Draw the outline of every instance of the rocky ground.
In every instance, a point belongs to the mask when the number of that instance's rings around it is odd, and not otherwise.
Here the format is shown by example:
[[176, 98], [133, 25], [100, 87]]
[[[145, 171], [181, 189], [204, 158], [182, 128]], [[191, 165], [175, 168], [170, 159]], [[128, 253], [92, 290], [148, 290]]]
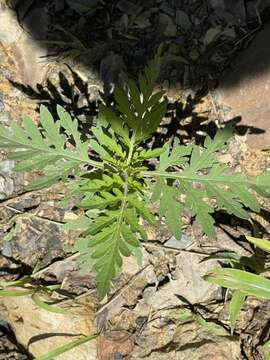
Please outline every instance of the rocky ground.
[[[212, 0], [206, 1], [128, 1], [24, 1], [0, 1], [0, 123], [9, 124], [13, 121], [20, 123], [24, 114], [29, 114], [34, 120], [38, 120], [37, 109], [41, 103], [46, 104], [53, 113], [58, 102], [79, 119], [81, 128], [86, 129], [95, 117], [101, 92], [108, 96], [112, 84], [121, 84], [127, 75], [134, 76], [152, 56], [156, 47], [162, 43], [164, 48], [159, 86], [167, 90], [170, 103], [170, 116], [164, 129], [165, 140], [177, 132], [184, 141], [199, 141], [208, 133], [212, 134], [218, 126], [232, 119], [236, 122], [236, 133], [229, 146], [229, 153], [220, 160], [250, 175], [255, 175], [270, 168], [269, 106], [268, 101], [270, 93], [269, 2]], [[251, 233], [250, 225], [231, 219], [218, 218], [215, 239], [208, 239], [187, 215], [184, 220], [185, 228], [181, 241], [175, 240], [164, 226], [160, 232], [147, 228], [151, 241], [144, 244], [142, 268], [138, 267], [134, 260], [128, 258], [124, 264], [123, 274], [116, 280], [106, 302], [99, 303], [96, 295], [94, 274], [80, 274], [76, 256], [66, 256], [64, 248], [71, 244], [76, 234], [64, 232], [62, 228], [66, 221], [77, 216], [70, 208], [61, 208], [60, 203], [66, 190], [62, 183], [48, 189], [24, 193], [23, 188], [36, 174], [22, 176], [11, 171], [15, 163], [6, 160], [2, 150], [0, 168], [0, 248], [1, 280], [14, 280], [21, 274], [31, 274], [38, 262], [41, 269], [36, 277], [45, 284], [59, 283], [64, 293], [70, 295], [62, 300], [71, 311], [69, 315], [50, 313], [36, 306], [29, 297], [3, 298], [0, 302], [0, 359], [33, 359], [81, 334], [88, 335], [99, 330], [100, 337], [58, 358], [63, 359], [148, 359], [211, 360], [264, 359], [263, 345], [269, 338], [269, 302], [250, 298], [242, 311], [233, 337], [229, 336], [228, 307], [224, 291], [204, 281], [201, 276], [219, 263], [215, 260], [200, 262], [208, 255], [220, 250], [231, 250], [242, 256], [252, 255], [252, 249], [243, 240], [243, 235]], [[214, 332], [195, 322], [182, 323], [176, 319], [179, 311], [191, 307], [197, 314], [218, 327]], [[270, 233], [269, 222], [265, 216], [254, 215], [253, 220], [265, 237]], [[266, 212], [270, 205], [264, 202], [263, 206]], [[88, 9], [79, 7], [83, 3]]]

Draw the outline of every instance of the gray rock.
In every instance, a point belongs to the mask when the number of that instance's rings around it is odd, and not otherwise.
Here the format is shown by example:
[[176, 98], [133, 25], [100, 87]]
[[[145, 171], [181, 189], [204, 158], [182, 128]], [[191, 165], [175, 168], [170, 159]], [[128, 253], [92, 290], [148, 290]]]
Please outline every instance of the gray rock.
[[53, 260], [63, 256], [63, 246], [70, 243], [69, 235], [62, 230], [62, 224], [64, 217], [64, 211], [58, 207], [56, 202], [52, 199], [57, 197], [61, 189], [61, 185], [56, 185], [54, 188], [46, 189], [17, 196], [4, 202], [0, 208], [0, 229], [1, 239], [7, 240], [0, 242], [1, 250], [6, 255], [34, 267], [39, 260], [41, 267], [48, 266]]
[[163, 244], [165, 245], [163, 246], [176, 249], [184, 249], [191, 245], [193, 242], [191, 236], [187, 235], [184, 233], [183, 232], [181, 239], [177, 239], [173, 236]]
[[39, 260], [42, 267], [46, 266], [52, 262], [52, 260], [63, 255], [64, 253], [62, 249], [63, 245], [61, 242], [62, 238], [62, 230], [60, 225], [54, 222], [45, 220], [37, 217], [31, 214], [26, 214], [24, 215], [20, 215], [15, 219], [14, 227], [10, 230], [12, 235], [8, 238], [11, 248], [7, 247], [6, 242], [4, 243], [3, 248], [4, 252], [11, 252], [13, 258], [19, 259], [30, 266], [34, 267]]
[[12, 247], [10, 242], [8, 241], [4, 241], [2, 244], [1, 254], [6, 257], [10, 258], [12, 255]]
[[206, 33], [203, 41], [206, 46], [211, 44], [212, 42], [216, 40], [218, 36], [222, 33], [222, 29], [221, 26], [217, 26], [215, 27], [209, 28]]
[[223, 0], [210, 0], [210, 2], [211, 6], [215, 9], [220, 8], [225, 9], [226, 5], [225, 7], [225, 1]]
[[0, 200], [3, 200], [20, 191], [23, 189], [23, 175], [18, 173], [13, 172], [13, 169], [15, 162], [10, 160], [7, 160], [0, 163]]
[[160, 10], [166, 14], [172, 17], [175, 15], [174, 10], [171, 5], [167, 2], [166, 1], [162, 1], [160, 5]]
[[17, 41], [23, 33], [23, 30], [18, 23], [17, 19], [16, 14], [15, 12], [9, 9], [5, 9], [1, 11], [0, 16], [0, 41], [7, 45], [8, 45]]
[[211, 0], [210, 2], [212, 6], [215, 10], [219, 10], [220, 9], [230, 12], [238, 23], [242, 25], [246, 25], [246, 16], [245, 1], [243, 0]]
[[161, 13], [159, 15], [159, 31], [163, 33], [163, 35], [170, 37], [172, 37], [176, 36], [177, 32], [176, 24], [173, 21], [171, 17], [165, 14]]
[[201, 328], [198, 324], [192, 323], [179, 324], [176, 328], [171, 325], [163, 327], [158, 327], [159, 324], [155, 323], [153, 325], [154, 329], [147, 329], [143, 331], [139, 339], [136, 340], [139, 346], [137, 346], [132, 354], [131, 360], [139, 359], [156, 360], [236, 360], [240, 359], [240, 346], [238, 341], [233, 338], [218, 336]]
[[[5, 109], [5, 104], [1, 95], [0, 93], [0, 112], [3, 112]], [[1, 122], [1, 118], [0, 120]]]
[[191, 28], [192, 24], [187, 14], [184, 12], [180, 10], [177, 10], [176, 13], [176, 24], [182, 28], [184, 30], [189, 30]]
[[29, 29], [31, 29], [31, 33], [35, 33], [37, 38], [42, 40], [46, 39], [48, 21], [47, 23], [46, 11], [42, 8], [34, 8], [25, 19], [25, 28], [21, 27], [17, 20], [16, 13], [10, 9], [4, 9], [0, 14], [0, 40], [4, 46], [11, 49], [16, 65], [19, 70], [22, 82], [26, 85], [28, 84], [35, 88], [37, 83], [41, 83], [43, 81], [47, 68], [43, 62], [42, 64], [41, 58], [47, 54], [47, 50], [45, 46], [41, 46], [41, 43], [36, 41], [31, 35], [30, 37]]
[[[28, 349], [31, 354], [36, 358], [40, 357], [51, 350], [67, 344], [72, 339], [79, 334], [95, 334], [96, 330], [93, 323], [94, 313], [93, 298], [89, 297], [88, 299], [90, 306], [76, 304], [76, 307], [70, 307], [68, 314], [53, 313], [40, 308], [33, 303], [31, 297], [26, 296], [24, 297], [16, 297], [1, 299], [1, 304], [3, 304], [7, 314], [7, 320], [16, 334], [16, 338], [21, 345]], [[59, 356], [59, 360], [63, 359], [68, 360], [97, 360], [97, 341], [94, 339], [64, 354]], [[47, 334], [53, 334], [53, 336], [43, 336]], [[38, 339], [38, 341], [31, 341], [34, 339]]]
[[176, 257], [176, 269], [172, 274], [169, 282], [160, 287], [161, 288], [154, 292], [152, 288], [146, 292], [145, 297], [146, 303], [150, 305], [156, 310], [171, 306], [178, 306], [182, 303], [178, 296], [185, 298], [189, 302], [193, 304], [198, 303], [204, 303], [218, 298], [220, 291], [220, 289], [215, 286], [210, 284], [203, 279], [203, 276], [211, 269], [218, 266], [217, 261], [213, 260], [201, 263], [202, 257], [197, 254], [189, 252], [183, 252]]
[[129, 15], [134, 15], [138, 14], [141, 10], [141, 7], [137, 5], [136, 5], [130, 1], [126, 0], [119, 0], [117, 4], [117, 8], [121, 11]]

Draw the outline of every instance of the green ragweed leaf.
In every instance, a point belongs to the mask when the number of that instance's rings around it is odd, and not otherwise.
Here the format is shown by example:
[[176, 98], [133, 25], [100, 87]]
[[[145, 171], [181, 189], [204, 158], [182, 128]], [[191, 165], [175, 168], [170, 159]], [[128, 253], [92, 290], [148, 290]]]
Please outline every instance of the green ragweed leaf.
[[[232, 133], [232, 127], [219, 130], [214, 138], [207, 137], [203, 146], [191, 145], [181, 145], [177, 139], [155, 149], [156, 139], [146, 142], [155, 133], [166, 113], [167, 105], [163, 91], [155, 91], [155, 81], [158, 79], [161, 59], [160, 52], [138, 77], [138, 81], [128, 80], [125, 90], [116, 89], [114, 96], [115, 106], [100, 104], [99, 115], [86, 136], [82, 137], [77, 119], [72, 119], [62, 106], [57, 106], [57, 119], [53, 119], [52, 114], [42, 105], [40, 109], [40, 124], [36, 124], [26, 116], [21, 127], [13, 121], [9, 128], [0, 125], [0, 147], [10, 151], [9, 158], [15, 161], [17, 171], [39, 170], [44, 176], [36, 179], [27, 189], [36, 189], [51, 185], [60, 180], [68, 180], [67, 192], [61, 203], [64, 207], [79, 208], [85, 212], [76, 220], [66, 225], [66, 229], [79, 229], [81, 234], [70, 251], [80, 253], [80, 265], [83, 270], [96, 272], [97, 286], [100, 297], [105, 297], [113, 281], [120, 274], [123, 257], [135, 256], [139, 264], [142, 259], [142, 254], [140, 240], [147, 241], [146, 225], [159, 226], [158, 216], [164, 220], [176, 238], [181, 238], [183, 212], [187, 210], [193, 221], [200, 224], [207, 236], [213, 236], [215, 231], [213, 213], [218, 209], [244, 219], [249, 219], [248, 208], [257, 213], [260, 209], [255, 192], [264, 197], [270, 197], [270, 172], [251, 178], [235, 173], [227, 166], [220, 164], [217, 160], [217, 152], [223, 151]], [[263, 280], [262, 289], [255, 288], [255, 278], [244, 279], [247, 288], [238, 290], [249, 293], [262, 292], [266, 297], [268, 279]], [[241, 256], [240, 263], [246, 265], [247, 261]], [[264, 244], [256, 242], [256, 247]], [[80, 51], [85, 49], [79, 44]], [[249, 260], [249, 266], [255, 267]]]
[[[16, 171], [25, 171], [40, 170], [44, 173], [45, 177], [34, 182], [27, 188], [34, 189], [49, 186], [61, 179], [64, 179], [78, 169], [81, 165], [86, 164], [94, 166], [98, 168], [102, 168], [102, 164], [89, 159], [88, 152], [88, 144], [81, 141], [78, 126], [77, 120], [72, 120], [70, 116], [62, 107], [58, 106], [57, 111], [59, 116], [59, 120], [54, 122], [52, 117], [48, 110], [42, 105], [40, 109], [40, 128], [29, 117], [25, 117], [23, 123], [24, 128], [20, 128], [14, 121], [9, 128], [0, 125], [0, 147], [12, 149], [9, 158], [19, 161], [15, 168]], [[75, 142], [75, 147], [67, 146], [67, 145], [72, 138]], [[65, 130], [65, 135], [60, 132], [61, 127]]]
[[[245, 219], [249, 218], [248, 208], [255, 212], [260, 211], [260, 206], [254, 194], [254, 189], [259, 195], [270, 196], [270, 183], [266, 182], [270, 180], [270, 172], [264, 174], [254, 178], [248, 178], [239, 173], [232, 174], [228, 166], [218, 163], [215, 156], [216, 152], [223, 148], [231, 133], [232, 129], [219, 130], [214, 138], [207, 137], [203, 148], [193, 145], [185, 147], [181, 146], [177, 140], [171, 147], [166, 143], [165, 150], [160, 156], [159, 166], [156, 171], [145, 172], [144, 175], [151, 178], [156, 178], [156, 183], [153, 188], [153, 201], [159, 201], [161, 210], [166, 207], [166, 200], [171, 204], [170, 209], [175, 212], [179, 211], [181, 216], [182, 209], [187, 208], [195, 219], [202, 227], [205, 233], [211, 237], [214, 235], [214, 220], [212, 216], [215, 209], [221, 209], [240, 218]], [[172, 201], [171, 193], [164, 186], [169, 183], [170, 187], [174, 188], [173, 192], [177, 191], [177, 197], [181, 199], [181, 206], [178, 199], [177, 210], [175, 201]]]
[[[138, 143], [149, 138], [158, 127], [166, 112], [167, 106], [167, 100], [162, 100], [164, 93], [164, 91], [154, 92], [154, 85], [159, 73], [160, 65], [160, 56], [157, 54], [152, 63], [146, 68], [144, 72], [139, 75], [139, 87], [134, 81], [130, 80], [128, 82], [128, 93], [126, 93], [121, 89], [117, 88], [114, 94], [117, 105], [116, 108], [120, 114], [120, 120], [118, 123], [118, 130], [115, 126], [116, 121], [115, 117], [111, 115], [112, 125], [117, 133], [121, 135], [124, 140], [122, 128], [119, 129], [120, 124], [127, 124], [134, 134], [136, 143]], [[107, 116], [108, 120], [111, 117]]]
[[159, 199], [160, 203], [160, 215], [165, 218], [166, 223], [169, 227], [172, 233], [177, 239], [181, 239], [182, 227], [181, 214], [183, 206], [180, 202], [179, 197], [179, 193], [176, 188], [167, 185], [166, 181], [163, 179], [159, 179], [155, 185], [152, 196], [152, 201], [155, 201]]

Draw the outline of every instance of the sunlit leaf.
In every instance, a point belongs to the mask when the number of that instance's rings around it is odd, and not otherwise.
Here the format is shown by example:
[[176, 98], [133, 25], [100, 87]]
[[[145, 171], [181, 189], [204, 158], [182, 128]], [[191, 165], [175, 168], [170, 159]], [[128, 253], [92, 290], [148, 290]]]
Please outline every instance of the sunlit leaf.
[[246, 236], [246, 239], [257, 247], [265, 251], [266, 252], [270, 253], [270, 241], [268, 240], [260, 239], [248, 236]]
[[92, 335], [90, 336], [84, 336], [76, 340], [70, 342], [51, 351], [39, 357], [35, 358], [35, 360], [51, 360], [62, 354], [75, 348], [83, 344], [93, 340], [96, 339], [97, 335]]
[[47, 311], [50, 312], [55, 313], [68, 314], [68, 310], [65, 309], [60, 307], [49, 304], [44, 301], [36, 294], [36, 293], [32, 295], [32, 299], [35, 304], [42, 309]]
[[246, 271], [235, 269], [223, 269], [219, 268], [213, 270], [205, 276], [205, 279], [211, 283], [224, 287], [242, 291], [248, 295], [252, 295], [259, 298], [270, 299], [270, 281], [262, 276], [246, 272]]
[[231, 335], [233, 335], [235, 327], [236, 321], [246, 298], [246, 294], [243, 292], [239, 290], [235, 290], [237, 291], [234, 291], [230, 302], [229, 313], [230, 324], [231, 330]]

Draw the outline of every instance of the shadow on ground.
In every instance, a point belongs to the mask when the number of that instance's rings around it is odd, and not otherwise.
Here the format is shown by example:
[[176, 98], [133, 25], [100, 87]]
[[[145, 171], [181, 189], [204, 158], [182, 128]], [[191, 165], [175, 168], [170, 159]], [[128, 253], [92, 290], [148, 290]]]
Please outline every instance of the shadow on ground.
[[[64, 107], [71, 115], [79, 120], [79, 128], [83, 136], [88, 133], [98, 113], [98, 109], [99, 101], [91, 101], [90, 96], [89, 89], [86, 82], [72, 68], [68, 66], [70, 77], [62, 72], [59, 73], [59, 86], [57, 87], [48, 79], [45, 86], [38, 84], [36, 89], [10, 80], [11, 84], [19, 90], [38, 103], [46, 105], [54, 117], [57, 118], [56, 105], [58, 104]], [[159, 147], [176, 137], [180, 138], [182, 143], [188, 142], [192, 139], [198, 144], [203, 144], [206, 135], [214, 136], [218, 128], [214, 117], [211, 119], [198, 111], [198, 106], [203, 102], [208, 90], [206, 86], [192, 95], [188, 95], [185, 99], [172, 102], [169, 103], [165, 119], [159, 129], [151, 140], [151, 146]], [[252, 126], [248, 126], [240, 124], [241, 120], [240, 116], [228, 120], [226, 125], [233, 124], [235, 129], [235, 133], [239, 135], [244, 135], [247, 131], [251, 134], [258, 134], [263, 133], [263, 130]]]
[[[104, 97], [108, 98], [114, 85], [123, 85], [127, 76], [136, 79], [138, 73], [153, 56], [157, 48], [162, 44], [163, 48], [161, 73], [159, 83], [166, 90], [175, 89], [175, 93], [184, 88], [192, 89], [192, 98], [187, 96], [184, 103], [172, 103], [171, 120], [178, 118], [176, 122], [170, 121], [166, 134], [173, 135], [178, 129], [181, 116], [192, 118], [191, 122], [185, 128], [189, 136], [200, 131], [214, 133], [215, 124], [210, 121], [206, 125], [195, 113], [195, 104], [201, 102], [201, 94], [213, 89], [223, 72], [237, 56], [239, 50], [247, 47], [258, 34], [268, 20], [270, 12], [266, 0], [261, 1], [259, 8], [255, 0], [224, 1], [225, 5], [222, 8], [222, 1], [202, 0], [188, 0], [184, 1], [168, 0], [164, 1], [154, 0], [107, 0], [56, 0], [9, 0], [8, 4], [16, 13], [19, 22], [35, 41], [47, 48], [46, 60], [54, 59], [68, 65], [73, 78], [73, 86], [61, 72], [59, 76], [59, 88], [48, 80], [46, 86], [38, 84], [35, 90], [25, 84], [12, 84], [31, 97], [48, 105], [54, 113], [55, 103], [60, 103], [73, 115], [83, 118], [82, 127], [88, 127], [91, 119], [97, 113], [97, 104], [90, 100], [86, 82], [79, 77], [74, 70], [76, 63], [89, 70], [102, 80]], [[270, 52], [266, 46], [262, 56], [258, 59], [251, 55], [250, 62], [260, 61], [254, 65], [246, 67], [226, 83], [227, 87], [233, 86], [248, 76], [256, 76], [256, 72], [266, 70], [270, 63]], [[238, 132], [242, 134], [249, 128], [249, 133], [262, 133], [264, 130], [238, 125]], [[84, 105], [80, 106], [82, 93], [85, 100]]]
[[[79, 62], [99, 74], [105, 85], [105, 91], [110, 84], [121, 83], [126, 74], [134, 78], [153, 55], [159, 45], [163, 43], [162, 69], [160, 79], [161, 84], [165, 81], [172, 86], [187, 86], [198, 87], [204, 84], [212, 84], [229, 64], [239, 50], [249, 44], [269, 16], [269, 11], [266, 5], [266, 0], [261, 1], [259, 9], [255, 0], [247, 0], [223, 1], [226, 5], [222, 8], [222, 1], [202, 0], [188, 0], [184, 1], [170, 0], [165, 1], [153, 0], [107, 0], [59, 0], [55, 1], [31, 0], [10, 0], [9, 4], [16, 11], [19, 22], [37, 41], [46, 39], [49, 55], [71, 61]], [[270, 59], [270, 51], [265, 51], [265, 56]], [[265, 63], [270, 63], [267, 59], [260, 59]], [[256, 68], [260, 70], [264, 68], [257, 64]], [[251, 74], [244, 73], [239, 76], [244, 77]]]

